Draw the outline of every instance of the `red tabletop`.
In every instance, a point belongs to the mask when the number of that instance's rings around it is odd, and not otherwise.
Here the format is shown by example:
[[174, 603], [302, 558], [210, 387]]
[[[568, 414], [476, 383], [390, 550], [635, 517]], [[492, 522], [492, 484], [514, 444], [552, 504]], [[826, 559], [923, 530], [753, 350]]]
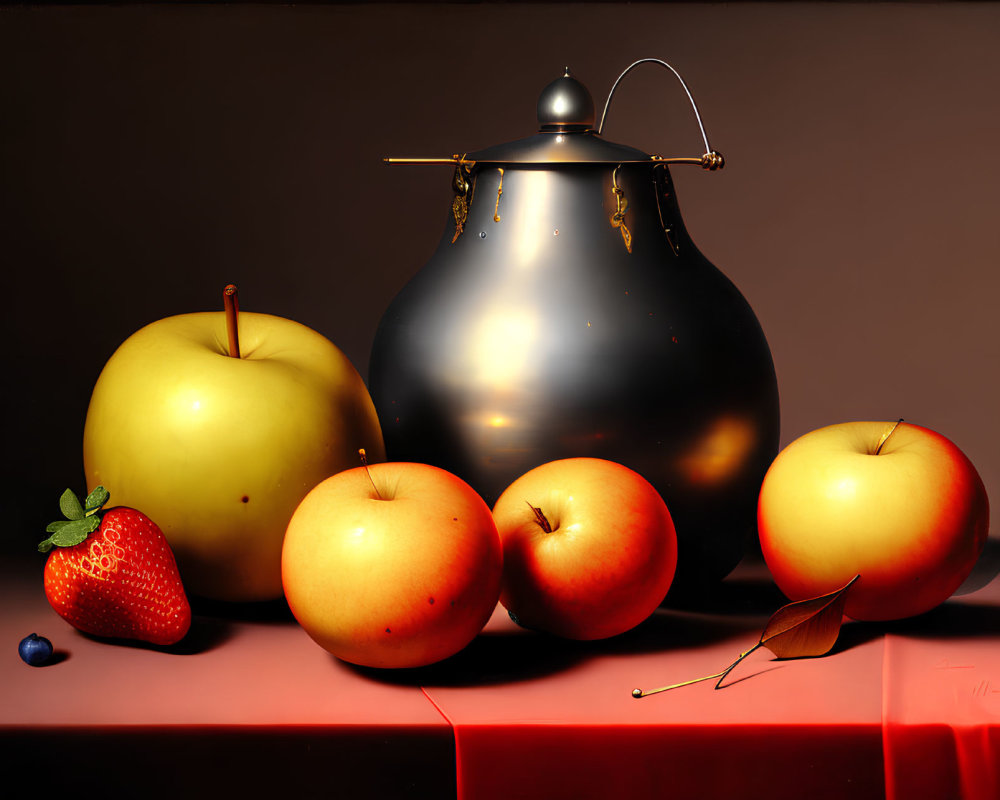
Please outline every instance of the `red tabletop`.
[[[908, 798], [994, 800], [1000, 793], [1000, 580], [914, 620], [888, 624], [846, 623], [833, 653], [821, 658], [780, 661], [761, 649], [736, 668], [718, 692], [711, 681], [635, 700], [632, 688], [653, 688], [717, 672], [755, 643], [767, 618], [784, 602], [760, 564], [747, 563], [725, 582], [707, 609], [662, 609], [635, 631], [605, 642], [573, 643], [521, 630], [499, 608], [481, 635], [460, 655], [425, 669], [383, 672], [342, 664], [316, 646], [281, 607], [240, 611], [199, 608], [191, 634], [180, 645], [167, 649], [107, 643], [79, 634], [55, 616], [41, 593], [40, 570], [7, 563], [3, 574], [0, 670], [0, 740], [15, 783], [38, 774], [53, 787], [99, 782], [111, 796], [132, 796], [137, 781], [147, 796], [265, 796], [276, 791], [301, 796], [460, 798], [464, 800], [613, 797]], [[58, 653], [53, 665], [28, 668], [16, 655], [17, 642], [32, 631], [50, 637]]]
[[[446, 797], [455, 795], [453, 734], [447, 722], [418, 688], [374, 681], [341, 663], [313, 643], [285, 610], [267, 606], [197, 616], [187, 639], [171, 649], [109, 643], [76, 632], [53, 613], [43, 594], [40, 573], [7, 565], [2, 575], [0, 641], [5, 643], [0, 658], [0, 763], [6, 763], [0, 797], [16, 797], [7, 790], [39, 781], [40, 797], [56, 796], [55, 790], [100, 787], [106, 797], [312, 797]], [[17, 642], [32, 631], [51, 639], [55, 648], [55, 664], [30, 668], [17, 655]]]

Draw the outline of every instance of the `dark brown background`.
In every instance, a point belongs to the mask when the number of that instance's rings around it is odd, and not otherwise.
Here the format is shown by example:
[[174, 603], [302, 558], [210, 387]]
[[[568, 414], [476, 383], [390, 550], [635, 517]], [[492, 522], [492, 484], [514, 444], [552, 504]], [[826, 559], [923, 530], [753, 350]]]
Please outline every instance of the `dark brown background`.
[[[728, 157], [722, 173], [673, 169], [687, 226], [704, 253], [734, 280], [754, 307], [772, 346], [783, 403], [782, 443], [821, 425], [862, 418], [905, 419], [935, 428], [958, 443], [977, 465], [996, 505], [1000, 494], [1000, 423], [997, 418], [1000, 263], [1000, 4], [589, 4], [11, 6], [0, 8], [0, 261], [4, 282], [3, 478], [6, 506], [0, 550], [32, 549], [66, 485], [83, 488], [80, 440], [90, 389], [114, 348], [140, 326], [166, 315], [216, 308], [225, 282], [239, 283], [242, 307], [295, 318], [329, 336], [365, 374], [374, 329], [390, 298], [433, 252], [448, 215], [450, 172], [445, 168], [387, 168], [383, 156], [447, 156], [534, 133], [537, 92], [567, 65], [591, 88], [599, 108], [616, 76], [637, 57], [665, 57], [686, 77], [701, 107], [713, 145]], [[701, 155], [701, 141], [682, 92], [667, 72], [649, 67], [633, 72], [616, 96], [605, 132], [607, 138], [666, 155]]]

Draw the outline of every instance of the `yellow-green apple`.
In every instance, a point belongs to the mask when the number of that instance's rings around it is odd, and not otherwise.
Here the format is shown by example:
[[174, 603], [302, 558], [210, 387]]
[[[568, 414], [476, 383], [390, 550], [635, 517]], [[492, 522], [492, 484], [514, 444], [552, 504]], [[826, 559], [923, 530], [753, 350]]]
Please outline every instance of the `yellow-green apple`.
[[540, 465], [515, 480], [500, 496], [493, 509], [504, 552], [504, 574], [500, 602], [520, 625], [571, 639], [586, 640], [600, 639], [623, 633], [648, 618], [662, 602], [672, 582], [677, 562], [677, 538], [670, 514], [660, 495], [640, 474], [619, 463], [593, 458], [568, 458]]
[[385, 456], [376, 413], [363, 381], [346, 356], [323, 335], [297, 322], [266, 314], [243, 312], [238, 318], [240, 357], [232, 357], [227, 342], [227, 318], [222, 311], [177, 315], [149, 324], [128, 338], [111, 357], [98, 378], [88, 409], [84, 434], [84, 462], [88, 485], [104, 485], [121, 504], [143, 509], [161, 527], [174, 552], [188, 593], [229, 601], [254, 601], [281, 597], [281, 547], [286, 526], [299, 502], [313, 486], [337, 471], [356, 465], [358, 448], [365, 447], [375, 460]]
[[893, 620], [924, 613], [949, 598], [970, 573], [987, 539], [989, 510], [986, 490], [973, 464], [955, 444], [935, 431], [913, 424], [885, 422], [848, 422], [817, 429], [795, 440], [780, 452], [765, 475], [758, 504], [758, 526], [763, 555], [778, 587], [793, 601], [816, 596], [841, 588], [855, 575], [861, 576], [849, 592], [844, 613], [858, 620]]
[[414, 463], [383, 463], [347, 470], [325, 480], [306, 495], [292, 517], [285, 536], [282, 558], [282, 573], [286, 598], [296, 619], [313, 640], [338, 658], [358, 665], [382, 668], [418, 667], [440, 661], [462, 650], [482, 629], [498, 603], [502, 569], [502, 548], [490, 510], [480, 496], [463, 480], [437, 467]]

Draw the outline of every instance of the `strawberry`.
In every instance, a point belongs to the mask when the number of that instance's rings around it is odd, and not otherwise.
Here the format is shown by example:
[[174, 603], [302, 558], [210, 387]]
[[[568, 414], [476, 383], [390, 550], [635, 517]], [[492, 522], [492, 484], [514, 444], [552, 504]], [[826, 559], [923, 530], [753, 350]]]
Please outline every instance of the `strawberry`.
[[49, 603], [62, 618], [81, 631], [103, 637], [134, 639], [160, 645], [174, 644], [185, 636], [191, 624], [191, 611], [170, 546], [158, 526], [141, 512], [127, 507], [116, 507], [99, 513], [110, 497], [105, 487], [98, 487], [87, 496], [83, 506], [72, 491], [67, 489], [60, 499], [60, 508], [67, 519], [50, 524], [45, 530], [52, 535], [38, 545], [39, 552], [51, 552], [44, 569], [44, 590]]

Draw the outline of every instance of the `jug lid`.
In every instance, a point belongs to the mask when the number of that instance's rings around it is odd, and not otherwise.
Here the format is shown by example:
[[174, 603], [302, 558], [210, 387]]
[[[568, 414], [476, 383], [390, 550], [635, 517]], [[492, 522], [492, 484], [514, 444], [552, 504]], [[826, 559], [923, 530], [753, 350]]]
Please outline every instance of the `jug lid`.
[[594, 128], [595, 114], [593, 99], [588, 89], [570, 73], [567, 66], [563, 75], [550, 83], [542, 90], [537, 103], [538, 132], [532, 136], [493, 146], [465, 155], [468, 162], [504, 164], [520, 163], [529, 164], [560, 163], [566, 164], [595, 163], [649, 162], [654, 158], [641, 150], [603, 140]]
[[[600, 120], [595, 128], [594, 104], [590, 93], [583, 84], [571, 75], [568, 66], [562, 76], [553, 81], [542, 90], [537, 106], [539, 129], [535, 135], [449, 158], [384, 158], [387, 164], [436, 165], [449, 164], [468, 171], [480, 163], [503, 165], [526, 164], [605, 164], [646, 163], [698, 165], [710, 171], [721, 169], [725, 162], [722, 155], [711, 148], [694, 99], [679, 73], [665, 61], [653, 58], [645, 58], [632, 63], [617, 79], [611, 89]], [[701, 157], [665, 157], [604, 140], [601, 134], [612, 96], [623, 78], [636, 67], [647, 63], [654, 63], [669, 70], [677, 77], [688, 96], [702, 135], [705, 151]]]

